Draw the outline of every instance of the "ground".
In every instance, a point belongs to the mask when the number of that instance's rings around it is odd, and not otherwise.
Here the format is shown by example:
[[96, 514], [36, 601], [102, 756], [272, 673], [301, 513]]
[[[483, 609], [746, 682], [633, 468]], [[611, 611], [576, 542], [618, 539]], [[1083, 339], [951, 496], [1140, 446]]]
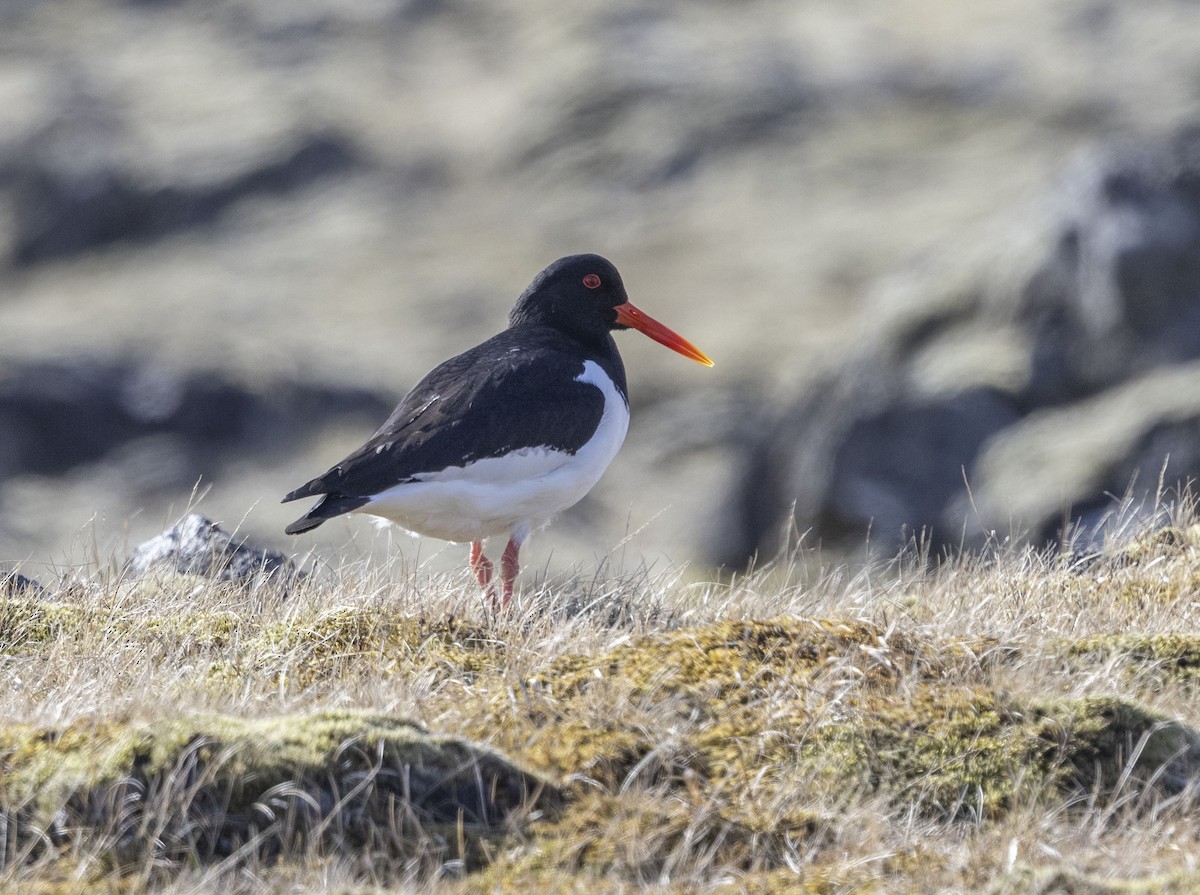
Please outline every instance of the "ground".
[[1198, 892], [1196, 776], [1200, 763], [1200, 715], [1195, 704], [1200, 524], [1181, 510], [1172, 526], [1134, 532], [1095, 556], [1051, 555], [997, 546], [990, 558], [940, 560], [915, 554], [852, 575], [802, 551], [747, 577], [716, 583], [644, 571], [561, 577], [522, 591], [511, 612], [494, 613], [467, 577], [349, 563], [319, 572], [286, 595], [267, 582], [248, 589], [183, 575], [122, 582], [99, 569], [48, 593], [14, 592], [0, 606], [0, 658], [8, 679], [0, 738], [5, 829], [4, 882], [22, 892], [120, 891], [591, 892]]

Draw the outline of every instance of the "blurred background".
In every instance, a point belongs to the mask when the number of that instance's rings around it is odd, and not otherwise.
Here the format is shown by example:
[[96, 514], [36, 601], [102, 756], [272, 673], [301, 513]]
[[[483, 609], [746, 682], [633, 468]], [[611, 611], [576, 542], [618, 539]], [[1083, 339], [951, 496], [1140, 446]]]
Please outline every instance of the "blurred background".
[[[834, 550], [893, 549], [917, 531], [935, 545], [979, 544], [991, 531], [1053, 538], [1066, 519], [1094, 522], [1134, 483], [1134, 496], [1200, 473], [1200, 127], [1200, 4], [1173, 0], [1014, 0], [945, 5], [922, 0], [553, 3], [546, 0], [95, 0], [85, 3], [0, 2], [0, 560], [34, 571], [92, 552], [115, 557], [181, 516], [199, 483], [201, 511], [265, 544], [303, 553], [388, 550], [364, 519], [338, 520], [299, 540], [281, 531], [304, 507], [278, 498], [358, 446], [427, 369], [501, 329], [512, 302], [539, 269], [564, 253], [598, 251], [619, 265], [633, 301], [710, 353], [718, 366], [708, 371], [631, 332], [618, 338], [629, 372], [634, 418], [625, 448], [593, 494], [530, 545], [530, 565], [550, 569], [609, 555], [740, 568], [755, 551], [773, 551], [794, 506], [795, 528]], [[463, 551], [397, 537], [391, 548], [458, 566]]]

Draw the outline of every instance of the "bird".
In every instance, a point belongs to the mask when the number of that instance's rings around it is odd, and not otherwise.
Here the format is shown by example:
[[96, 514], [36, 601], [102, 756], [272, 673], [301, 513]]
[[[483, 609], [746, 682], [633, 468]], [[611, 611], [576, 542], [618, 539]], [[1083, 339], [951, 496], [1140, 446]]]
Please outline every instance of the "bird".
[[[388, 521], [417, 535], [470, 544], [468, 564], [482, 590], [495, 606], [508, 606], [519, 570], [519, 551], [529, 535], [584, 497], [599, 480], [624, 441], [630, 418], [626, 373], [612, 333], [631, 328], [709, 368], [714, 362], [690, 342], [631, 304], [617, 267], [597, 254], [578, 254], [557, 259], [537, 275], [512, 306], [506, 330], [439, 365], [418, 382], [366, 443], [322, 474], [287, 494], [281, 502], [320, 497], [308, 512], [284, 528], [287, 535], [307, 532], [342, 513], [365, 513]], [[493, 563], [484, 555], [483, 539], [504, 534], [509, 537], [500, 561], [500, 598], [496, 597]]]

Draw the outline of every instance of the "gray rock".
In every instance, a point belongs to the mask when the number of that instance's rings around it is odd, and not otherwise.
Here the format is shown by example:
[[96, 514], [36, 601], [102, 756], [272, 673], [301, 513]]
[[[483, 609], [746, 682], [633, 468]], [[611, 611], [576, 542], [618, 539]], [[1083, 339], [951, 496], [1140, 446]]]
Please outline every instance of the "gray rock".
[[199, 514], [193, 513], [186, 516], [174, 527], [137, 547], [126, 562], [124, 576], [132, 577], [164, 571], [246, 583], [269, 579], [286, 584], [296, 576], [297, 571], [291, 560], [280, 552], [258, 548], [232, 536], [211, 520]]
[[979, 525], [988, 530], [1006, 529], [1012, 519], [1026, 520], [1039, 540], [1056, 538], [1065, 507], [1070, 507], [1077, 523], [1083, 522], [1084, 538], [1095, 541], [1104, 535], [1104, 524], [1120, 507], [1111, 498], [1127, 495], [1140, 505], [1156, 493], [1161, 478], [1169, 485], [1195, 477], [1200, 470], [1200, 363], [1194, 363], [1156, 371], [1083, 401], [1036, 411], [1008, 428], [989, 442], [979, 458], [973, 510]]
[[1167, 488], [1200, 476], [1200, 368], [1191, 362], [1200, 357], [1200, 124], [1157, 144], [1109, 147], [1089, 155], [1071, 171], [1056, 200], [1060, 210], [1037, 255], [1007, 274], [1000, 289], [978, 270], [971, 280], [955, 270], [940, 283], [915, 280], [883, 294], [887, 301], [870, 310], [866, 346], [795, 399], [746, 451], [742, 471], [718, 518], [710, 558], [737, 567], [756, 551], [776, 549], [786, 519], [813, 541], [860, 546], [866, 534], [882, 552], [892, 551], [915, 535], [934, 548], [981, 545], [989, 537], [1027, 533], [1040, 541], [1057, 539], [1064, 520], [1102, 531], [1118, 495], [1143, 505], [1157, 496], [1160, 477]]
[[1200, 175], [1200, 127], [1187, 127], [1161, 144], [1107, 148], [1085, 158], [1068, 177], [1059, 197], [1064, 210], [1046, 256], [1018, 296], [1018, 318], [1030, 336], [1034, 354], [1029, 401], [1038, 406], [1077, 399], [1122, 382], [1134, 375], [1162, 365], [1200, 357]]
[[20, 228], [14, 241], [12, 263], [24, 265], [79, 253], [118, 241], [147, 241], [159, 239], [183, 229], [212, 223], [236, 202], [249, 197], [287, 193], [353, 170], [359, 163], [358, 152], [342, 134], [316, 134], [301, 138], [247, 169], [207, 183], [149, 186], [142, 183], [138, 173], [124, 167], [113, 153], [97, 152], [120, 127], [104, 120], [89, 126], [89, 115], [62, 122], [35, 137], [16, 157], [22, 162], [0, 167], [0, 181], [9, 183]]
[[23, 596], [45, 598], [47, 593], [40, 583], [13, 570], [8, 572], [0, 572], [0, 596], [6, 597], [17, 596]]
[[617, 60], [607, 59], [599, 70], [585, 72], [577, 81], [553, 84], [554, 93], [543, 102], [531, 105], [523, 131], [528, 135], [516, 152], [515, 167], [601, 179], [611, 187], [646, 189], [689, 177], [705, 162], [753, 146], [795, 138], [795, 132], [819, 100], [792, 55], [757, 46], [739, 65], [719, 72], [696, 64], [696, 57], [679, 44], [676, 31], [652, 13], [614, 14], [604, 25], [615, 37]]
[[215, 372], [184, 372], [134, 358], [113, 360], [83, 359], [6, 364], [0, 371], [0, 481], [19, 472], [52, 476], [110, 456], [126, 447], [152, 439], [169, 446], [172, 459], [155, 467], [178, 470], [172, 481], [162, 483], [164, 489], [190, 488], [201, 475], [215, 475], [228, 452], [230, 459], [300, 441], [320, 423], [345, 416], [375, 418], [385, 415], [393, 404], [391, 397], [359, 389], [279, 381], [258, 389], [233, 381]]

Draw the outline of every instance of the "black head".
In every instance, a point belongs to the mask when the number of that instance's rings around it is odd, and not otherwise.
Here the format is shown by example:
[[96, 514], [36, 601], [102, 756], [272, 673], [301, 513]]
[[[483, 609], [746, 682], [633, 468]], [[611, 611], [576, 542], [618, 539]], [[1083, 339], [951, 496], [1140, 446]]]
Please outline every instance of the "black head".
[[549, 325], [590, 343], [600, 339], [618, 327], [616, 307], [629, 302], [619, 273], [613, 264], [599, 255], [581, 254], [560, 258], [538, 274], [517, 301], [509, 316], [510, 326], [528, 323]]
[[510, 327], [526, 324], [551, 326], [589, 344], [611, 343], [610, 331], [633, 328], [677, 352], [708, 366], [713, 362], [691, 343], [635, 307], [629, 301], [620, 276], [614, 265], [599, 255], [581, 254], [560, 258], [538, 274], [516, 303], [509, 316]]

